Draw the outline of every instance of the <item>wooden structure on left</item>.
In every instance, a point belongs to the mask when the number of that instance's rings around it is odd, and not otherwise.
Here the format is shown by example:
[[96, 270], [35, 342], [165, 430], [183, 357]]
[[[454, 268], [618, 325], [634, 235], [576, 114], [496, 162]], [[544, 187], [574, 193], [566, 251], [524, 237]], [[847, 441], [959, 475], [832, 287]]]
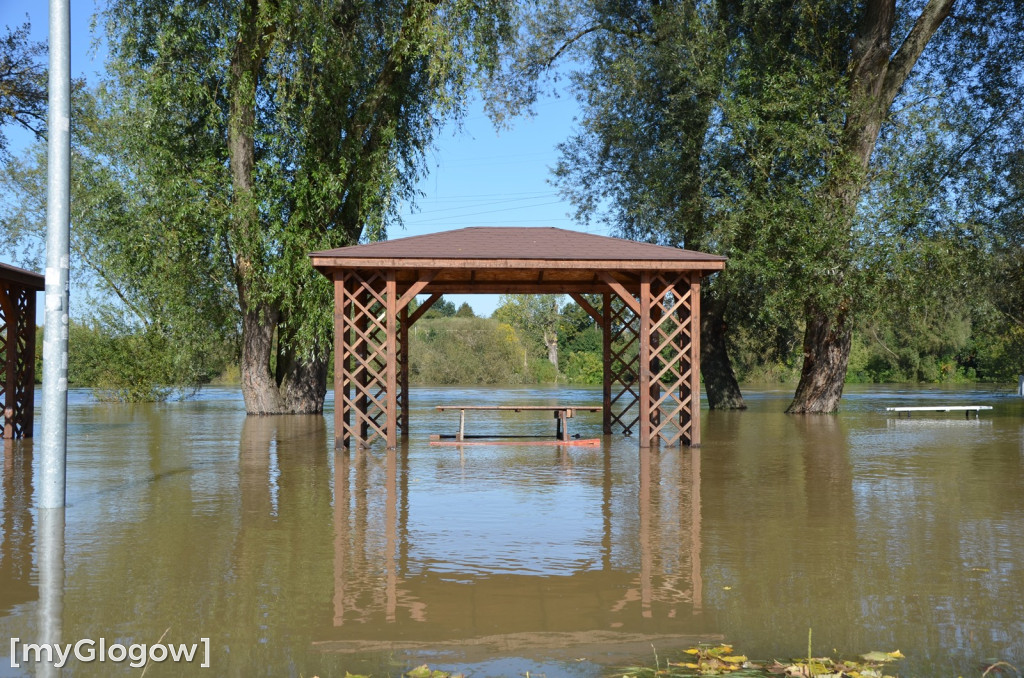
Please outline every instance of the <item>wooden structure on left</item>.
[[36, 329], [36, 294], [44, 289], [44, 277], [30, 271], [0, 263], [0, 354], [4, 371], [0, 384], [0, 406], [2, 410], [2, 435], [4, 439], [33, 437], [33, 429]]
[[[553, 228], [483, 227], [456, 230], [311, 253], [312, 264], [333, 282], [335, 299], [335, 438], [337, 447], [366, 446], [380, 439], [393, 448], [409, 430], [408, 330], [443, 294], [565, 294], [570, 296], [602, 327], [604, 385], [602, 406], [604, 433], [637, 434], [640, 447], [679, 443], [691, 446], [700, 445], [700, 287], [704, 277], [725, 268], [725, 257], [687, 250]], [[419, 295], [430, 295], [413, 313], [408, 310], [410, 302]]]

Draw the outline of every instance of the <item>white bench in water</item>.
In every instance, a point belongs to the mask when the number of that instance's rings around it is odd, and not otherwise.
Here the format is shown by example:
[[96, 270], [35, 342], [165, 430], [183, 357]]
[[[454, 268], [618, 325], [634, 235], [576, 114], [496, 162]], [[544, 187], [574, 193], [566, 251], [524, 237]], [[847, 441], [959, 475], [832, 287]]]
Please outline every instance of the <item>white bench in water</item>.
[[896, 412], [898, 416], [905, 412], [909, 418], [913, 412], [952, 412], [964, 411], [968, 419], [972, 411], [978, 419], [980, 410], [992, 410], [991, 406], [978, 405], [964, 406], [944, 406], [925, 406], [903, 407], [887, 407], [886, 411]]

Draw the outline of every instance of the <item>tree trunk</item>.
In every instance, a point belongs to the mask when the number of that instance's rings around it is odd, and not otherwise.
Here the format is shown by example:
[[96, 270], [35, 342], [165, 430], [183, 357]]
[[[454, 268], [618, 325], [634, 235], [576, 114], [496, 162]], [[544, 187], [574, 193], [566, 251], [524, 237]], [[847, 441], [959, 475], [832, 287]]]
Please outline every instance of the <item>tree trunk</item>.
[[265, 305], [259, 305], [249, 308], [243, 308], [242, 321], [242, 346], [240, 366], [242, 392], [248, 414], [276, 414], [285, 412], [284, 404], [274, 376], [270, 371], [270, 361], [274, 348], [274, 336], [278, 315], [277, 311]]
[[557, 333], [545, 331], [543, 337], [543, 339], [547, 349], [549, 362], [555, 367], [557, 372], [558, 366], [558, 340]]
[[723, 304], [709, 295], [703, 302], [701, 321], [701, 372], [710, 410], [738, 410], [747, 409], [728, 354], [726, 342], [726, 327]]
[[284, 412], [296, 414], [322, 414], [327, 387], [327, 379], [329, 352], [314, 349], [311, 356], [297, 358], [294, 350], [286, 347], [283, 351], [279, 349], [277, 365], [277, 379]]
[[254, 174], [256, 165], [256, 92], [262, 66], [275, 34], [275, 27], [262, 13], [265, 9], [259, 0], [244, 0], [240, 9], [239, 30], [230, 64], [229, 90], [230, 104], [228, 132], [228, 149], [234, 201], [233, 236], [235, 243], [235, 275], [242, 318], [242, 352], [240, 362], [242, 388], [247, 414], [275, 414], [292, 412], [270, 367], [275, 348], [275, 337], [281, 313], [268, 302], [254, 300], [253, 279], [266, 254], [262, 251], [260, 219], [256, 203]]
[[[280, 331], [280, 313], [268, 304], [248, 308], [243, 314], [242, 351], [240, 368], [242, 390], [247, 413], [254, 415], [285, 414], [322, 414], [327, 389], [328, 353], [317, 350], [309, 357], [296, 357], [294, 351], [283, 346]], [[271, 372], [272, 359], [276, 352], [276, 374]]]
[[786, 412], [790, 414], [831, 413], [836, 411], [842, 395], [850, 352], [852, 336], [852, 323], [848, 313], [844, 312], [837, 318], [833, 320], [819, 310], [813, 308], [807, 315], [807, 324], [804, 337], [804, 361], [800, 380], [793, 401]]

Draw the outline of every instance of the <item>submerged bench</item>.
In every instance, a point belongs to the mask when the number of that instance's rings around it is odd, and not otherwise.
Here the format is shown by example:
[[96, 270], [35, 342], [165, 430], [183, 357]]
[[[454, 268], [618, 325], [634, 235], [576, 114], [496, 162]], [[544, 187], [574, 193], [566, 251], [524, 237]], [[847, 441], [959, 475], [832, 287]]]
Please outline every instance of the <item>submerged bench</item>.
[[470, 438], [493, 437], [498, 436], [467, 436], [465, 432], [466, 424], [466, 411], [493, 411], [526, 412], [548, 411], [553, 413], [556, 424], [556, 439], [567, 442], [570, 438], [568, 430], [568, 420], [574, 417], [576, 411], [595, 412], [602, 411], [602, 407], [555, 406], [533, 405], [515, 405], [497, 406], [475, 405], [453, 405], [449, 406], [437, 406], [437, 411], [460, 410], [460, 420], [458, 433], [454, 436], [436, 436], [440, 438], [453, 438], [460, 441]]
[[976, 419], [980, 416], [979, 412], [982, 410], [991, 410], [992, 406], [975, 405], [970, 406], [926, 406], [904, 407], [887, 407], [886, 410], [896, 412], [898, 417], [905, 412], [909, 418], [913, 412], [945, 412], [964, 411], [966, 418], [970, 418], [970, 413], [974, 411]]

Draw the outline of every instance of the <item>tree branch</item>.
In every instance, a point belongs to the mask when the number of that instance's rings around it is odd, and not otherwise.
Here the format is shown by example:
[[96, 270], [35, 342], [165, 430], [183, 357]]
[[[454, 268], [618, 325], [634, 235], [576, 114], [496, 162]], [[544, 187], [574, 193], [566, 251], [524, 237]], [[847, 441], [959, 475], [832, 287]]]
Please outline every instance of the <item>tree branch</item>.
[[955, 0], [929, 0], [907, 37], [889, 63], [881, 93], [881, 97], [888, 107], [906, 80], [931, 38], [951, 12]]

